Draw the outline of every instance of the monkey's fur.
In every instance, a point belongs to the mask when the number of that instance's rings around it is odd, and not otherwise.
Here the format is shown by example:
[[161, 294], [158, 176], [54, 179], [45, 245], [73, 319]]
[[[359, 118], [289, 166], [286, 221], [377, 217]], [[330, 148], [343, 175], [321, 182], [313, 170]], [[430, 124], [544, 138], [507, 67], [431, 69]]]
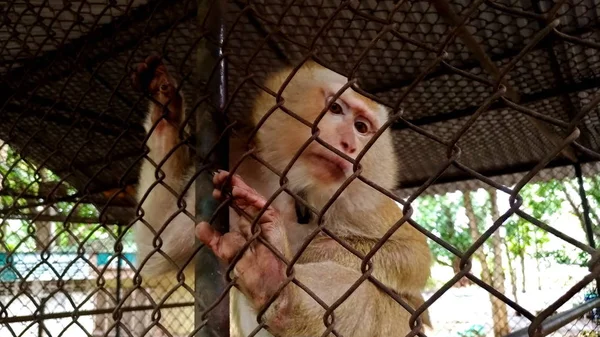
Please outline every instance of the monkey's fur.
[[[365, 255], [403, 215], [395, 202], [356, 178], [341, 194], [324, 215], [324, 227]], [[393, 290], [415, 308], [424, 302], [421, 292], [430, 273], [431, 255], [424, 236], [408, 224], [403, 224], [387, 241], [372, 258], [373, 276]], [[252, 252], [247, 252], [236, 266], [239, 290], [231, 290], [232, 337], [247, 336], [256, 326], [256, 312], [274, 292], [285, 277], [285, 266], [260, 244], [255, 243]], [[367, 280], [360, 285], [335, 311], [335, 330], [345, 336], [403, 336], [411, 330], [408, 324], [410, 314], [390, 297]], [[294, 267], [296, 277], [328, 305], [333, 304], [362, 274], [360, 270], [362, 261], [336, 242], [320, 233], [308, 246]], [[264, 315], [270, 332], [276, 336], [321, 336], [325, 329], [323, 322], [324, 309], [306, 293], [294, 284], [289, 284]], [[310, 61], [298, 71], [283, 92], [286, 107], [312, 124], [326, 105], [326, 97], [334, 94], [347, 82], [345, 78]], [[260, 128], [256, 136], [257, 155], [281, 172], [300, 148], [311, 135], [310, 128], [280, 110], [276, 110]], [[269, 242], [290, 258], [304, 241], [306, 234], [315, 229], [316, 216], [306, 225], [297, 225], [293, 199], [284, 193], [277, 198], [261, 221], [264, 234]], [[311, 206], [320, 210], [348, 176], [348, 171], [343, 179], [329, 175], [303, 154], [287, 174], [290, 190], [303, 195]], [[236, 173], [242, 178], [234, 178], [235, 202], [241, 205], [253, 204], [251, 214], [279, 187], [279, 177], [252, 160], [246, 160]], [[385, 131], [361, 160], [362, 175], [389, 190], [396, 186], [397, 164], [390, 133]], [[248, 236], [248, 222], [240, 218], [231, 222], [232, 232], [221, 236], [202, 222], [196, 230], [199, 238], [225, 260], [229, 260]], [[163, 232], [163, 251], [175, 253], [175, 263], [186, 261], [193, 245], [188, 232], [194, 227], [186, 219], [169, 225], [173, 230]], [[341, 129], [329, 111], [318, 125], [320, 138], [355, 159], [371, 137], [357, 135], [355, 146], [351, 148], [340, 142]], [[361, 111], [370, 116], [374, 132], [388, 119], [388, 112], [379, 104], [347, 88], [340, 98], [348, 102], [348, 112]], [[162, 226], [165, 208], [176, 210], [176, 199], [163, 189], [151, 192], [144, 209], [164, 209], [150, 224]], [[168, 160], [163, 168], [171, 186], [176, 188], [185, 184], [187, 153]], [[152, 154], [163, 156], [178, 142], [177, 133], [166, 132], [164, 127], [157, 136], [160, 140], [148, 143]], [[256, 99], [252, 115], [253, 122], [258, 123], [267, 111], [275, 105], [275, 97], [263, 92]], [[287, 69], [269, 77], [265, 85], [276, 93], [291, 71]], [[149, 275], [174, 267], [163, 258], [151, 265]], [[231, 164], [236, 163], [243, 149], [241, 143], [233, 140]], [[342, 158], [314, 142], [304, 152], [317, 151]], [[138, 244], [152, 243], [153, 236], [138, 231]], [[153, 181], [155, 169], [147, 166], [142, 169], [142, 176]], [[228, 173], [223, 171], [214, 178], [218, 188]], [[185, 198], [187, 206], [193, 208], [194, 200], [192, 193]], [[166, 116], [174, 120], [183, 114], [181, 109], [177, 114]], [[171, 104], [168, 108], [182, 109], [182, 104]], [[140, 194], [144, 193], [149, 184], [141, 184]], [[429, 318], [426, 312], [421, 318], [429, 325]], [[256, 336], [271, 336], [263, 330]], [[152, 106], [149, 115], [157, 115]], [[216, 189], [214, 195], [220, 197]]]
[[[363, 254], [367, 253], [378, 241], [403, 215], [395, 202], [359, 180], [354, 180], [325, 213], [324, 226]], [[424, 302], [421, 293], [430, 273], [431, 255], [424, 236], [408, 224], [403, 224], [372, 258], [374, 277], [392, 289], [415, 308]], [[334, 311], [336, 319], [335, 330], [346, 336], [401, 336], [409, 332], [409, 313], [385, 293], [366, 280], [343, 304]], [[361, 276], [360, 267], [362, 261], [332, 239], [320, 234], [308, 247], [295, 266], [295, 276], [330, 306]], [[325, 311], [318, 303], [296, 285], [289, 284], [264, 316], [270, 331], [277, 336], [320, 336], [324, 332], [323, 315]], [[307, 63], [298, 71], [283, 92], [284, 106], [312, 123], [326, 105], [326, 96], [334, 94], [347, 82], [345, 78], [314, 63]], [[262, 125], [257, 134], [258, 155], [281, 172], [300, 148], [311, 135], [310, 128], [278, 109]], [[237, 292], [232, 292], [233, 332], [239, 334], [234, 326], [242, 326], [242, 335], [248, 335], [256, 325], [256, 319], [246, 305], [257, 311], [270, 293], [261, 289], [250, 289], [251, 279], [260, 275], [262, 282], [257, 286], [272, 290], [278, 287], [267, 283], [282, 281], [285, 275], [271, 278], [271, 273], [282, 272], [266, 263], [262, 272], [260, 260], [274, 258], [272, 253], [260, 249], [261, 244], [256, 244], [254, 252], [245, 252], [249, 259], [257, 259], [256, 263], [249, 264], [247, 271], [240, 267], [238, 279], [240, 287], [246, 298], [236, 300]], [[388, 190], [395, 187], [397, 167], [390, 133], [385, 131], [361, 160], [362, 175]], [[303, 154], [287, 175], [292, 192], [303, 192], [310, 205], [320, 210], [340, 186], [344, 179], [331, 180], [315, 179], [311, 174], [311, 163]], [[298, 224], [290, 222], [289, 209], [293, 207], [285, 197], [280, 197], [271, 210], [275, 214], [264, 220], [263, 229], [271, 244], [280, 248], [289, 258], [303, 241], [302, 237], [288, 234]], [[358, 110], [367, 110], [378, 119], [375, 131], [388, 119], [387, 111], [377, 103], [349, 89], [340, 96]], [[222, 252], [227, 261], [227, 249], [235, 250], [236, 243], [227, 247], [227, 238], [211, 231], [202, 223], [198, 230], [199, 238], [218, 253]], [[256, 124], [276, 102], [274, 97], [265, 92], [257, 98], [252, 114]], [[337, 129], [327, 124], [332, 120], [325, 116], [318, 125], [321, 139], [343, 152], [337, 141]], [[266, 85], [276, 93], [291, 71], [285, 70], [270, 77]], [[243, 205], [262, 197], [259, 192], [248, 190], [238, 197]], [[348, 156], [355, 158], [371, 137], [359, 138], [357, 149]], [[240, 177], [251, 182], [255, 170], [241, 169]], [[276, 177], [262, 181], [273, 191], [279, 186]], [[220, 238], [223, 242], [211, 245], [211, 239]], [[310, 152], [311, 147], [323, 147], [313, 142], [305, 152]], [[240, 231], [230, 238], [235, 241], [240, 238]], [[426, 314], [421, 317], [429, 325], [429, 319]], [[242, 189], [248, 188], [241, 182], [238, 186]], [[313, 219], [309, 227], [317, 226]], [[264, 197], [268, 198], [271, 194], [265, 192]], [[268, 190], [262, 185], [260, 191]], [[242, 237], [247, 236], [241, 228]]]
[[[148, 157], [155, 163], [146, 160], [142, 161], [137, 191], [137, 199], [143, 214], [142, 218], [134, 224], [134, 231], [137, 248], [137, 265], [143, 263], [141, 270], [142, 275], [153, 276], [180, 269], [192, 254], [195, 242], [194, 233], [195, 220], [183, 212], [177, 214], [179, 208], [178, 203], [180, 196], [185, 203], [185, 210], [190, 214], [194, 214], [195, 202], [195, 191], [182, 191], [194, 173], [187, 146], [179, 146], [175, 151], [170, 153], [180, 142], [179, 129], [183, 121], [185, 108], [182, 94], [177, 92], [177, 83], [169, 74], [159, 58], [152, 55], [137, 67], [137, 72], [133, 74], [133, 84], [138, 90], [150, 92], [154, 100], [149, 102], [149, 109], [144, 126], [148, 136], [147, 145], [149, 149]], [[154, 243], [155, 233], [151, 231], [159, 232], [162, 243], [160, 249], [168, 258], [159, 252], [155, 252]], [[168, 104], [166, 117], [162, 119], [164, 104]], [[154, 166], [164, 161], [158, 169]], [[192, 274], [189, 269], [186, 274]], [[175, 218], [169, 219], [176, 214]]]

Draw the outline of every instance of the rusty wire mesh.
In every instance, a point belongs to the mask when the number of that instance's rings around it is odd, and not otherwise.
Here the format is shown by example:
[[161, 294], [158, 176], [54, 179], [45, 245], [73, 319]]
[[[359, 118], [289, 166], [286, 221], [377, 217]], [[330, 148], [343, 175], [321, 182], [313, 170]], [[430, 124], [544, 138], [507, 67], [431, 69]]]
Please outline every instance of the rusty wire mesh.
[[[509, 332], [526, 327], [532, 332], [590, 292], [600, 272], [598, 263], [590, 263], [588, 273], [559, 286], [557, 292], [533, 309], [517, 300], [493, 273], [488, 278], [471, 270], [471, 259], [494, 254], [494, 235], [514, 224], [557, 237], [586, 262], [591, 261], [599, 238], [597, 183], [600, 133], [597, 86], [599, 61], [598, 4], [593, 1], [309, 1], [225, 1], [225, 36], [222, 42], [208, 37], [218, 26], [197, 20], [196, 1], [116, 1], [10, 2], [2, 5], [0, 62], [2, 101], [0, 130], [2, 169], [0, 244], [0, 331], [3, 336], [190, 335], [208, 328], [213, 302], [194, 307], [202, 298], [202, 289], [194, 290], [182, 265], [158, 281], [139, 276], [132, 233], [135, 222], [152, 223], [134, 196], [140, 164], [161, 165], [148, 157], [146, 146], [148, 139], [142, 124], [147, 112], [148, 97], [130, 86], [130, 74], [148, 55], [160, 54], [184, 95], [192, 129], [195, 116], [208, 106], [219, 112], [232, 134], [249, 134], [248, 112], [267, 74], [288, 65], [297, 68], [308, 57], [357, 81], [361, 89], [353, 88], [391, 108], [393, 119], [386, 127], [391, 130], [398, 156], [400, 185], [388, 195], [402, 205], [407, 226], [414, 226], [428, 235], [433, 253], [445, 252], [458, 261], [452, 275], [437, 282], [429, 291], [425, 305], [412, 311], [415, 317], [449, 297], [449, 290], [466, 282], [493, 296], [492, 304], [508, 307]], [[439, 233], [438, 220], [417, 215], [429, 198], [459, 191], [461, 196], [483, 190], [494, 191], [508, 202], [503, 214], [487, 215], [488, 220], [478, 234], [462, 243]], [[534, 199], [541, 197], [526, 189], [550, 182], [566, 186], [564, 202], [571, 204], [588, 236], [577, 236], [532, 213]], [[208, 48], [222, 48], [228, 72], [223, 106], [205, 94], [215, 90], [201, 80], [215, 69], [198, 67], [196, 49], [206, 41]], [[193, 193], [194, 179], [212, 169], [201, 157], [186, 186], [168, 186], [159, 173], [152, 189], [163, 188], [173, 195], [161, 219], [166, 227], [175, 215], [194, 219], [194, 206], [182, 203], [185, 193]], [[561, 323], [558, 334], [578, 336], [599, 331], [598, 318], [588, 318], [586, 313]], [[202, 152], [186, 129], [180, 146], [194, 153]], [[429, 335], [466, 335], [445, 324]], [[496, 327], [487, 322], [471, 335], [497, 335]], [[154, 243], [152, 252], [168, 259], [159, 242]], [[433, 311], [433, 318], [451, 315], [448, 311]], [[260, 159], [260, 154], [249, 152], [244, 160]], [[217, 2], [205, 1], [210, 14]], [[217, 144], [201, 144], [209, 153]], [[393, 291], [378, 283], [381, 290], [393, 296]], [[142, 199], [153, 192], [137, 190]], [[459, 312], [466, 318], [476, 312]], [[328, 233], [342, 244], [344, 239]], [[369, 180], [357, 174], [352, 179]], [[212, 299], [224, 300], [217, 292]], [[199, 317], [193, 325], [194, 310]]]

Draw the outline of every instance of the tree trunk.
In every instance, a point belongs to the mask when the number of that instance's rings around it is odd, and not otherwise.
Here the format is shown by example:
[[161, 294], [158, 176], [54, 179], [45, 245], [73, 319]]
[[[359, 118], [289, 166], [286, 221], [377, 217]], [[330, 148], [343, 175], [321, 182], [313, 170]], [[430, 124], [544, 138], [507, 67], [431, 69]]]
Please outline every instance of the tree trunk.
[[[491, 294], [489, 294], [491, 306], [492, 306], [492, 313], [494, 336], [501, 337], [508, 333], [508, 324], [506, 308], [505, 304], [502, 301]], [[470, 234], [474, 242], [481, 236], [481, 234], [477, 225], [477, 220], [472, 206], [470, 192], [466, 192], [463, 194], [464, 198], [464, 205], [469, 222], [469, 226]], [[504, 292], [504, 284], [502, 283], [501, 290], [496, 287], [490, 268], [486, 260], [486, 257], [482, 247], [475, 252], [474, 256], [480, 261], [482, 270], [481, 275], [482, 281], [494, 287], [499, 291]], [[502, 270], [501, 261], [501, 255], [500, 258], [500, 271]], [[494, 211], [495, 206], [492, 206], [492, 215]], [[494, 265], [496, 262], [496, 258], [494, 255]], [[493, 204], [495, 204], [495, 198], [493, 198]]]
[[[583, 214], [579, 209], [578, 205], [575, 201], [571, 196], [570, 191], [566, 188], [567, 185], [571, 187], [571, 189], [575, 191], [574, 193], [578, 194], [578, 187], [572, 185], [566, 182], [565, 181], [565, 186], [561, 185], [562, 190], [575, 215], [577, 216], [580, 222], [581, 227], [583, 231], [587, 233], [586, 222]], [[589, 214], [592, 219], [593, 223], [600, 224], [600, 216], [594, 211], [594, 207], [591, 206], [587, 209], [589, 210]], [[600, 226], [592, 226], [592, 233], [595, 238], [600, 237]], [[592, 191], [598, 191], [599, 186], [595, 183], [595, 179], [593, 179], [592, 186]], [[588, 193], [594, 200], [594, 193]]]
[[[505, 275], [502, 260], [502, 239], [500, 235], [500, 231], [496, 230], [492, 236], [491, 240], [493, 255], [493, 267], [492, 282], [491, 284], [499, 293], [506, 294], [505, 283]], [[506, 304], [498, 298], [490, 294], [490, 299], [492, 303], [492, 310], [494, 322], [494, 332], [495, 336], [506, 336], [510, 331], [508, 321], [508, 314]], [[497, 192], [494, 188], [489, 191], [490, 196], [491, 210], [491, 214], [493, 221], [497, 220], [500, 216], [497, 205]]]
[[[458, 274], [461, 271], [460, 266], [460, 257], [454, 256], [451, 261], [454, 274]], [[454, 239], [456, 232], [454, 226], [456, 225], [449, 220], [446, 224], [448, 235], [450, 239]], [[464, 287], [470, 285], [471, 281], [467, 277], [463, 277], [453, 286], [458, 287]], [[446, 205], [442, 205], [444, 211], [446, 215], [447, 219], [452, 219], [450, 209]]]
[[515, 303], [518, 303], [517, 290], [517, 283], [516, 274], [512, 261], [508, 245], [505, 238], [503, 243], [506, 251], [507, 260], [509, 272], [511, 287], [512, 296]]
[[537, 286], [538, 290], [541, 290], [542, 286], [541, 285], [541, 266], [540, 266], [542, 259], [536, 257], [539, 257], [540, 246], [538, 242], [537, 233], [538, 235], [537, 230], [534, 230], [535, 249], [535, 253], [536, 259], [535, 258], [536, 263], [537, 281]]
[[522, 286], [522, 293], [525, 293], [526, 291], [526, 280], [525, 261], [525, 252], [523, 251], [522, 250], [519, 254], [521, 266]]
[[[54, 235], [53, 230], [52, 222], [48, 221], [34, 221], [33, 226], [35, 229], [35, 241], [36, 251], [40, 252], [43, 251], [50, 251], [51, 249], [52, 239]], [[40, 170], [38, 173], [40, 177], [40, 186], [38, 191], [39, 195], [46, 196], [50, 193], [51, 189], [48, 182], [48, 178], [44, 170]], [[50, 206], [40, 214], [51, 216], [57, 214], [56, 213], [52, 206]], [[36, 213], [36, 209], [31, 209], [29, 213]]]

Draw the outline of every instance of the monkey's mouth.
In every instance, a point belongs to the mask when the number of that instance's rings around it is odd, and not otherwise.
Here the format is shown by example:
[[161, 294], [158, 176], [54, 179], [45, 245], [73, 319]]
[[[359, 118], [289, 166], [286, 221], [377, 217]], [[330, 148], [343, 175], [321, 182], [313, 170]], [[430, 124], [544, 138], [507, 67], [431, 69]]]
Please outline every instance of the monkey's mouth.
[[318, 168], [322, 168], [328, 171], [335, 176], [347, 176], [352, 169], [352, 164], [348, 161], [333, 153], [328, 154], [313, 152], [309, 154], [309, 158], [313, 165], [317, 166]]

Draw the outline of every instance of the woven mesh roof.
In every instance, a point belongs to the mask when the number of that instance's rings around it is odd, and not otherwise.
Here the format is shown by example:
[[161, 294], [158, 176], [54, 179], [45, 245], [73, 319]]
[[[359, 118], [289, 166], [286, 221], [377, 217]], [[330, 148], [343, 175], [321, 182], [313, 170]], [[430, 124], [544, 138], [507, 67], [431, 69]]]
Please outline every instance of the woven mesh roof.
[[[141, 125], [147, 102], [130, 87], [129, 74], [131, 67], [151, 53], [161, 53], [179, 78], [194, 69], [194, 46], [200, 35], [195, 17], [196, 1], [132, 1], [118, 0], [109, 5], [104, 1], [49, 1], [43, 6], [27, 2], [14, 2], [5, 8], [4, 21], [0, 23], [0, 81], [2, 96], [0, 138], [16, 148], [30, 161], [49, 168], [80, 189], [99, 191], [135, 183], [145, 134]], [[469, 47], [459, 38], [451, 40], [444, 48], [451, 26], [429, 1], [372, 1], [350, 2], [348, 7], [341, 7], [339, 1], [311, 1], [289, 3], [278, 1], [231, 1], [228, 5], [228, 36], [225, 51], [230, 62], [229, 83], [230, 114], [244, 117], [256, 89], [247, 79], [261, 80], [265, 74], [287, 64], [294, 64], [312, 52], [321, 62], [346, 75], [354, 70], [361, 86], [392, 107], [408, 92], [400, 104], [404, 119], [443, 139], [450, 140], [494, 91], [451, 67], [494, 82], [494, 76], [484, 69]], [[599, 83], [600, 55], [593, 46], [569, 42], [549, 35], [526, 54], [506, 76], [508, 85], [518, 93], [520, 105], [567, 123], [591, 97]], [[497, 102], [479, 118], [458, 143], [462, 151], [460, 163], [486, 175], [526, 171], [536, 164], [555, 146], [545, 130], [522, 113]], [[543, 13], [551, 7], [549, 2], [503, 0], [493, 2], [516, 12], [513, 16], [485, 1], [473, 11], [465, 26], [498, 70], [504, 68], [547, 23], [518, 12]], [[399, 122], [393, 132], [401, 165], [401, 187], [414, 187], [431, 177], [447, 160], [447, 148]], [[594, 1], [566, 1], [558, 13], [560, 31], [589, 42], [600, 43], [598, 31], [600, 8]], [[599, 110], [595, 109], [582, 120], [579, 144], [597, 153], [600, 149]], [[445, 182], [468, 178], [464, 172], [451, 166], [438, 181]], [[457, 15], [465, 15], [471, 2], [461, 0], [450, 2]], [[446, 51], [445, 62], [432, 65], [442, 49]], [[584, 162], [594, 159], [574, 150], [575, 157]], [[426, 77], [409, 91], [414, 80], [428, 69]], [[568, 164], [565, 156], [558, 156], [551, 165]], [[188, 82], [183, 86], [184, 93], [193, 93], [193, 86]], [[560, 129], [547, 123], [546, 128], [561, 136]]]

